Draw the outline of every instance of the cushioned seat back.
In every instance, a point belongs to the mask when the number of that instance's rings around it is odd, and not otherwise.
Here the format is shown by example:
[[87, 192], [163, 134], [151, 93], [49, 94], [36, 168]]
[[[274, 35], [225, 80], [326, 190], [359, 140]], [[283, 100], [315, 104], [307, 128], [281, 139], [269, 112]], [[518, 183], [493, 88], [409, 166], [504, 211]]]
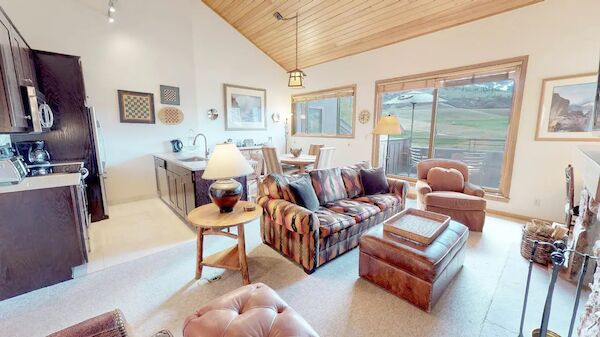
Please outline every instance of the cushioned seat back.
[[267, 196], [272, 199], [283, 199], [290, 202], [293, 200], [290, 189], [288, 184], [304, 177], [309, 177], [309, 174], [286, 175], [278, 174], [273, 173], [266, 176], [262, 180], [259, 185], [259, 194], [262, 196]]
[[369, 162], [364, 161], [353, 165], [346, 166], [341, 168], [341, 173], [347, 194], [347, 198], [353, 198], [364, 194], [364, 189], [360, 177], [360, 169], [369, 169], [371, 166]]
[[329, 168], [331, 169], [312, 170], [310, 173], [311, 180], [319, 201], [321, 205], [334, 201], [347, 198], [347, 194], [341, 174], [340, 168]]
[[456, 169], [461, 172], [464, 178], [465, 182], [468, 181], [469, 175], [469, 171], [467, 165], [459, 161], [442, 159], [428, 159], [422, 161], [417, 164], [417, 179], [426, 180], [429, 170], [434, 167], [451, 168]]

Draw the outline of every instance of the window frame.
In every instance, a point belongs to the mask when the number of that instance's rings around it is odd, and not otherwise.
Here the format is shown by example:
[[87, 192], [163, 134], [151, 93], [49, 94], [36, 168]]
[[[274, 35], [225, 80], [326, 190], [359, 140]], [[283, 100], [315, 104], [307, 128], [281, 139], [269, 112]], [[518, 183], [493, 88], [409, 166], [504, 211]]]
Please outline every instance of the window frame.
[[[357, 87], [356, 83], [351, 85], [348, 85], [316, 91], [293, 95], [291, 97], [291, 111], [292, 115], [291, 132], [291, 136], [296, 137], [325, 138], [339, 138], [350, 139], [355, 138], [356, 124], [356, 105]], [[351, 92], [352, 100], [352, 130], [351, 134], [345, 135], [335, 134], [323, 134], [325, 133], [315, 134], [301, 133], [297, 130], [296, 103], [302, 101], [308, 101], [328, 98], [343, 97], [347, 97], [349, 92]], [[340, 111], [338, 103], [337, 116], [338, 127], [339, 125], [339, 117]]]
[[[438, 88], [428, 83], [436, 83], [445, 78], [483, 73], [495, 69], [514, 67], [518, 69], [515, 73], [515, 83], [514, 87], [511, 113], [508, 127], [499, 188], [484, 188], [487, 199], [508, 202], [510, 198], [510, 193], [515, 152], [521, 112], [525, 80], [527, 71], [528, 55], [517, 57], [446, 69], [424, 73], [393, 78], [376, 81], [375, 86], [374, 119], [374, 127], [381, 117], [382, 109], [382, 97], [385, 92], [391, 91], [385, 87], [401, 87], [410, 82], [412, 86], [417, 81], [424, 81], [422, 88], [431, 87]], [[373, 134], [372, 161], [377, 167], [379, 164], [380, 136]], [[434, 151], [433, 146], [435, 127], [431, 127], [429, 142], [429, 158], [432, 158]], [[414, 183], [418, 179], [409, 177], [394, 175], [390, 177], [400, 178]], [[431, 124], [435, 125], [435, 121], [437, 109], [432, 107], [432, 115]], [[408, 90], [413, 88], [409, 87], [398, 90]]]

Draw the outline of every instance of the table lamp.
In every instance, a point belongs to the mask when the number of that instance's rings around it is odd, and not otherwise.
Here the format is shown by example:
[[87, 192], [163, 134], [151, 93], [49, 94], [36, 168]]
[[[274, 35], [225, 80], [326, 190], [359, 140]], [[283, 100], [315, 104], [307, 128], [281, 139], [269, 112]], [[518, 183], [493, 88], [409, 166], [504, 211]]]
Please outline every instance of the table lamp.
[[398, 117], [390, 114], [381, 118], [378, 122], [376, 126], [373, 130], [373, 134], [382, 135], [387, 135], [386, 151], [385, 166], [385, 171], [387, 172], [389, 156], [389, 147], [390, 135], [400, 135], [404, 131], [401, 125]]
[[246, 159], [234, 144], [217, 144], [204, 172], [201, 178], [209, 180], [217, 180], [209, 186], [209, 195], [214, 204], [218, 206], [221, 213], [227, 213], [232, 212], [233, 208], [240, 198], [243, 191], [242, 185], [237, 181], [232, 178], [248, 175], [254, 172]]

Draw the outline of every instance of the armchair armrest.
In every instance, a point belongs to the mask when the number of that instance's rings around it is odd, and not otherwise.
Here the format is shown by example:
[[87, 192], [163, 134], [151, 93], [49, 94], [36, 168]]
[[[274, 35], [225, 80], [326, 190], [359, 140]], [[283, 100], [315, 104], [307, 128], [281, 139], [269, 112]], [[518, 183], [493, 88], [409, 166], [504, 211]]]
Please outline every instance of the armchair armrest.
[[417, 180], [417, 181], [415, 185], [415, 189], [418, 195], [422, 197], [426, 195], [427, 194], [432, 192], [432, 189], [430, 185], [424, 180]]
[[304, 234], [318, 230], [319, 226], [319, 220], [315, 213], [305, 208], [288, 201], [281, 199], [271, 199], [267, 197], [262, 197], [259, 199], [259, 203], [263, 208], [263, 216], [267, 216], [273, 222], [281, 226], [285, 226], [288, 230], [296, 232], [300, 234]]
[[463, 193], [466, 194], [483, 198], [485, 194], [485, 191], [480, 187], [469, 182], [466, 182], [465, 185]]

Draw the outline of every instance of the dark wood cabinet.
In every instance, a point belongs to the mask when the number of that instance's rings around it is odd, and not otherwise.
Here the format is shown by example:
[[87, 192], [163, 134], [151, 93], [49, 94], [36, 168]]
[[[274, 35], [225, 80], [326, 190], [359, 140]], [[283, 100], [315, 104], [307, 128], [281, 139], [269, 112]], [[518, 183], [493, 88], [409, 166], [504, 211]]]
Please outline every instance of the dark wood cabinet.
[[85, 237], [86, 227], [85, 212], [83, 212], [84, 203], [79, 185], [4, 193], [0, 193], [0, 242], [0, 300], [8, 298], [67, 280], [72, 279], [72, 268], [87, 262], [87, 255]]
[[31, 117], [24, 105], [21, 90], [21, 86], [33, 86], [37, 88], [33, 52], [3, 10], [0, 9], [0, 95], [0, 133], [11, 133], [28, 132], [32, 131], [29, 121]]
[[[197, 207], [211, 202], [208, 192], [208, 188], [213, 181], [202, 179], [203, 170], [196, 171], [192, 171], [171, 161], [155, 157], [154, 160], [158, 195], [166, 204], [180, 216], [185, 219], [188, 213]], [[244, 188], [241, 200], [247, 200], [247, 182], [246, 177], [234, 178], [241, 183]]]

